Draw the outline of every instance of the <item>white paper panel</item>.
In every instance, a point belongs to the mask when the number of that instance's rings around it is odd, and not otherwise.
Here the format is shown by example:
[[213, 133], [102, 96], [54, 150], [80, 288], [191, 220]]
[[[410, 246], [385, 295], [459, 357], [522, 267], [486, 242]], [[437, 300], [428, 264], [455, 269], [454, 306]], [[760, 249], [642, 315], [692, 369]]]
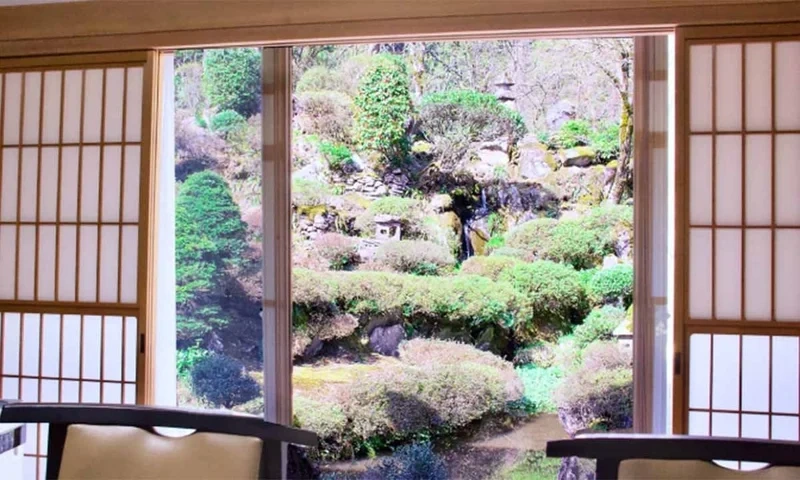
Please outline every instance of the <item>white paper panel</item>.
[[60, 355], [61, 347], [60, 343], [61, 323], [61, 316], [49, 314], [43, 316], [42, 336], [43, 340], [42, 347], [42, 376], [51, 377], [60, 377]]
[[2, 159], [2, 184], [0, 184], [0, 221], [17, 221], [17, 203], [19, 181], [18, 177], [19, 159], [19, 149], [13, 148], [4, 148]]
[[4, 331], [2, 356], [3, 360], [4, 375], [20, 375], [20, 363], [19, 359], [21, 343], [21, 319], [19, 314], [13, 313], [2, 313]]
[[59, 301], [75, 301], [76, 281], [77, 243], [77, 228], [74, 226], [60, 226], [58, 234], [59, 238], [58, 247], [59, 251], [57, 289]]
[[107, 404], [122, 404], [122, 385], [118, 383], [104, 383], [103, 388], [102, 397], [102, 403]]
[[707, 135], [693, 135], [690, 140], [690, 222], [695, 225], [710, 225], [712, 221], [712, 143], [712, 137]]
[[35, 258], [37, 245], [36, 236], [36, 227], [23, 225], [19, 227], [19, 243], [18, 248], [19, 254], [19, 258], [17, 274], [18, 286], [17, 298], [21, 300], [34, 300], [36, 263]]
[[698, 319], [712, 318], [712, 253], [711, 229], [691, 228], [690, 233], [690, 258], [689, 273], [690, 301], [689, 309], [691, 317]]
[[21, 221], [30, 222], [36, 221], [37, 206], [38, 200], [37, 184], [38, 170], [38, 148], [22, 148], [22, 159], [20, 177], [20, 201], [19, 212]]
[[56, 144], [60, 142], [61, 97], [62, 75], [62, 71], [49, 71], [44, 73], [44, 93], [42, 123], [42, 143], [47, 144]]
[[[727, 413], [720, 413], [712, 412], [711, 431], [711, 436], [724, 437], [739, 437], [738, 416], [739, 415]], [[720, 462], [721, 465], [724, 462]]]
[[128, 77], [126, 107], [126, 127], [125, 138], [127, 142], [137, 142], [141, 141], [142, 105], [143, 81], [143, 68], [138, 67], [128, 69]]
[[772, 184], [772, 162], [771, 135], [747, 135], [746, 140], [746, 158], [745, 162], [746, 175], [745, 179], [746, 183], [746, 221], [748, 225], [759, 225], [763, 226], [771, 224]]
[[[41, 382], [42, 392], [41, 398], [42, 402], [58, 403], [58, 395], [59, 381], [53, 380], [44, 380]], [[40, 425], [42, 432], [39, 451], [46, 452], [46, 447], [47, 439], [46, 430], [47, 424]]]
[[742, 44], [724, 44], [716, 47], [716, 113], [716, 131], [737, 131], [742, 129]]
[[[22, 384], [21, 399], [26, 402], [39, 402], [38, 389], [38, 381], [31, 379], [22, 379]], [[34, 431], [31, 436], [32, 440], [30, 443], [31, 447], [34, 447], [36, 443], [36, 436], [35, 429], [30, 429]], [[29, 424], [29, 428], [34, 426]]]
[[798, 414], [798, 376], [800, 372], [798, 368], [799, 354], [797, 337], [774, 336], [772, 340], [772, 412]]
[[772, 265], [772, 238], [771, 231], [767, 229], [748, 229], [745, 233], [745, 314], [746, 320], [771, 320]]
[[131, 405], [136, 404], [136, 389], [135, 385], [125, 384], [124, 389], [124, 403]]
[[103, 379], [107, 380], [122, 381], [122, 366], [123, 362], [122, 353], [123, 331], [122, 317], [106, 316], [104, 319], [104, 330], [103, 367]]
[[120, 215], [120, 199], [121, 193], [120, 189], [121, 175], [121, 158], [122, 150], [120, 146], [110, 146], [105, 148], [103, 160], [102, 203], [102, 222], [115, 222], [119, 221]]
[[78, 147], [66, 147], [62, 149], [61, 172], [61, 181], [59, 193], [60, 201], [60, 220], [64, 222], [74, 222], [78, 220], [78, 196], [80, 153]]
[[772, 126], [772, 103], [771, 94], [772, 88], [771, 43], [748, 43], [746, 47], [746, 126], [747, 130], [768, 131]]
[[715, 287], [716, 319], [739, 319], [741, 315], [742, 265], [742, 245], [740, 229], [717, 229], [716, 233], [714, 254], [716, 255], [715, 270]]
[[800, 105], [797, 95], [800, 90], [800, 42], [778, 42], [775, 46], [775, 74], [776, 130], [800, 129]]
[[81, 403], [101, 403], [100, 382], [81, 382], [83, 391], [82, 392], [82, 396]]
[[766, 336], [757, 336], [747, 335], [742, 337], [742, 410], [749, 411], [759, 411], [767, 412], [769, 408], [769, 358], [766, 354], [770, 347], [770, 338]]
[[713, 361], [712, 398], [712, 408], [718, 410], [739, 410], [739, 336], [735, 335], [718, 335], [713, 335]]
[[136, 365], [138, 336], [137, 319], [133, 317], [125, 317], [125, 326], [124, 333], [125, 339], [124, 380], [127, 382], [136, 382]]
[[0, 225], [0, 273], [0, 299], [15, 299], [16, 260], [16, 227], [12, 225]]
[[38, 143], [39, 137], [40, 118], [39, 113], [41, 102], [41, 96], [42, 76], [41, 72], [26, 72], [24, 76], [25, 87], [23, 116], [23, 143], [27, 145], [34, 145]]
[[713, 51], [711, 46], [691, 46], [689, 51], [690, 59], [690, 125], [691, 131], [710, 131], [712, 127], [712, 108], [713, 90], [712, 85]]
[[103, 85], [104, 77], [103, 70], [93, 69], [85, 72], [85, 87], [83, 121], [83, 142], [95, 143], [101, 141], [101, 127], [102, 105]]
[[54, 147], [44, 147], [41, 153], [41, 170], [39, 200], [39, 220], [43, 222], [55, 222], [57, 218], [58, 192], [58, 148]]
[[140, 170], [141, 164], [141, 148], [138, 146], [130, 146], [125, 148], [123, 196], [124, 201], [123, 206], [123, 221], [128, 222], [134, 222], [138, 221], [139, 213]]
[[707, 334], [695, 334], [690, 336], [689, 363], [689, 408], [709, 409], [710, 390], [711, 346], [711, 336]]
[[742, 430], [741, 437], [746, 438], [767, 439], [770, 437], [769, 433], [769, 417], [766, 415], [752, 415], [746, 414], [742, 416]]
[[14, 377], [2, 377], [2, 390], [4, 399], [19, 399], [19, 385], [18, 378]]
[[700, 436], [709, 436], [709, 425], [710, 421], [708, 412], [697, 412], [693, 411], [689, 413], [689, 429], [688, 431], [689, 435]]
[[782, 416], [777, 415], [772, 417], [772, 430], [771, 435], [772, 439], [778, 440], [797, 441], [798, 439], [798, 417]]
[[122, 253], [120, 269], [120, 302], [125, 303], [132, 303], [136, 302], [137, 296], [138, 238], [138, 227], [134, 226], [122, 226]]
[[63, 381], [62, 384], [62, 402], [67, 403], [76, 403], [80, 401], [79, 392], [79, 382], [75, 381]]
[[102, 339], [101, 328], [101, 316], [85, 315], [83, 321], [83, 352], [82, 359], [83, 363], [82, 368], [83, 378], [98, 380], [101, 378], [101, 343]]
[[22, 74], [18, 73], [7, 73], [5, 76], [5, 86], [4, 117], [5, 119], [3, 127], [3, 139], [2, 143], [5, 145], [20, 145], [20, 125], [18, 121], [10, 121], [10, 119], [19, 119], [21, 114], [22, 78]]
[[776, 231], [775, 248], [775, 316], [777, 320], [794, 321], [800, 321], [800, 293], [797, 287], [797, 275], [800, 270], [800, 229], [781, 229]]
[[[62, 338], [63, 343], [62, 346], [63, 355], [62, 366], [62, 378], [78, 379], [80, 376], [80, 365], [81, 361], [80, 357], [81, 347], [81, 329], [82, 321], [80, 316], [76, 315], [63, 315], [63, 324], [64, 334]], [[66, 383], [65, 381], [64, 386], [65, 391], [64, 394], [66, 400]]]
[[116, 226], [101, 226], [100, 249], [100, 270], [99, 293], [99, 302], [113, 303], [117, 301], [117, 293], [119, 262], [120, 228]]
[[39, 342], [40, 326], [40, 315], [36, 314], [23, 314], [23, 357], [22, 374], [28, 376], [38, 376], [39, 372], [39, 360], [40, 346]]
[[106, 70], [105, 124], [105, 142], [118, 142], [122, 141], [123, 100], [123, 95], [125, 76], [125, 70], [121, 68], [115, 68]]
[[63, 138], [63, 142], [68, 143], [80, 143], [81, 112], [82, 110], [81, 104], [83, 71], [73, 70], [65, 71], [64, 86], [64, 101]]
[[800, 134], [784, 134], [775, 136], [775, 165], [776, 224], [781, 225], [800, 226], [800, 176]]
[[741, 225], [742, 193], [742, 137], [738, 135], [721, 135], [716, 137], [716, 224], [721, 225]]
[[55, 301], [55, 295], [56, 236], [56, 227], [52, 225], [39, 225], [37, 276], [37, 299], [41, 301]]
[[81, 172], [80, 199], [81, 221], [86, 222], [98, 222], [99, 204], [100, 158], [100, 151], [99, 147], [83, 147], [83, 154]]
[[80, 251], [79, 256], [79, 274], [78, 301], [96, 302], [97, 298], [97, 240], [98, 230], [96, 226], [81, 226], [80, 229], [79, 247]]

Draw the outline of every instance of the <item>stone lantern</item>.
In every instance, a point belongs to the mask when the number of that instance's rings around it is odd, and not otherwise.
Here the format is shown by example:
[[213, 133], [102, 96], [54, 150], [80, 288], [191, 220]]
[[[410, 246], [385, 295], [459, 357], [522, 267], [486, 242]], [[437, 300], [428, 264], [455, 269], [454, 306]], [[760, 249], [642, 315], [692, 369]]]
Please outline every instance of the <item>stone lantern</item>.
[[384, 241], [401, 240], [401, 222], [399, 217], [391, 215], [377, 215], [375, 218], [376, 228], [375, 239], [382, 242]]

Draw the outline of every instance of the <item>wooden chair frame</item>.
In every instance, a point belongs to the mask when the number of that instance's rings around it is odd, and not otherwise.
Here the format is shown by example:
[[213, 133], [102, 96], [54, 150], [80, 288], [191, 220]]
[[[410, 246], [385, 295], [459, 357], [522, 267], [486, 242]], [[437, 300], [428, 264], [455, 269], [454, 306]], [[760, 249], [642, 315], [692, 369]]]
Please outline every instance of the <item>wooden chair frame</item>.
[[547, 442], [546, 453], [548, 457], [576, 457], [597, 459], [597, 480], [617, 480], [621, 461], [632, 459], [684, 460], [699, 460], [709, 462], [716, 460], [727, 460], [765, 463], [771, 466], [783, 466], [800, 467], [800, 443], [796, 442], [771, 440], [756, 440], [733, 438], [674, 435], [608, 434], [580, 435], [573, 439]]
[[6, 402], [0, 401], [0, 423], [49, 423], [47, 479], [58, 479], [63, 452], [69, 425], [77, 424], [137, 427], [156, 434], [154, 427], [190, 429], [198, 432], [228, 434], [261, 438], [263, 443], [260, 462], [259, 479], [282, 478], [281, 445], [285, 443], [314, 447], [318, 445], [318, 436], [312, 432], [287, 427], [265, 421], [259, 417], [234, 415], [221, 413], [136, 406], [124, 406], [89, 404], [45, 404]]

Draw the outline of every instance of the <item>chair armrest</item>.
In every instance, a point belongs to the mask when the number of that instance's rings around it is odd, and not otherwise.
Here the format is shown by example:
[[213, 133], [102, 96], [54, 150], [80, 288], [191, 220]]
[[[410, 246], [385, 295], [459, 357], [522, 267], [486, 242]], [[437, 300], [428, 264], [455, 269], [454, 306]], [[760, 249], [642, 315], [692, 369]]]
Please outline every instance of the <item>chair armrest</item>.
[[138, 406], [125, 406], [100, 404], [57, 404], [35, 403], [0, 402], [0, 423], [26, 423], [115, 425], [130, 426], [148, 429], [155, 427], [165, 427], [196, 430], [201, 432], [218, 433], [257, 437], [265, 441], [274, 441], [314, 447], [318, 446], [318, 438], [315, 433], [268, 422], [258, 417], [212, 412]]
[[613, 434], [586, 434], [572, 439], [547, 442], [546, 453], [548, 457], [576, 457], [613, 460], [617, 462], [629, 459], [697, 460], [711, 461], [718, 460], [729, 460], [766, 463], [775, 466], [800, 466], [800, 443], [787, 441], [669, 435]]

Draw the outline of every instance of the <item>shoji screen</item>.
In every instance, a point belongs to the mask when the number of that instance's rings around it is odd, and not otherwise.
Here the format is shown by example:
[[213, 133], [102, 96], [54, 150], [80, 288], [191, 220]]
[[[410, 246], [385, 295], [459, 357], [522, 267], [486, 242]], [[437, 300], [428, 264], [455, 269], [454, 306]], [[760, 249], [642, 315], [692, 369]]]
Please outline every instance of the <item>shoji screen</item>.
[[[0, 60], [0, 280], [0, 398], [47, 402], [134, 403], [143, 398], [142, 347], [144, 327], [148, 222], [150, 123], [148, 80], [150, 60], [147, 53], [136, 54], [28, 59], [15, 63]], [[26, 478], [43, 478], [46, 452], [46, 425], [30, 426], [26, 446]]]
[[678, 131], [679, 141], [678, 176], [676, 350], [680, 356], [676, 369], [675, 428], [690, 434], [799, 440], [800, 436], [800, 294], [796, 277], [800, 269], [800, 66], [800, 26], [761, 26], [730, 29], [685, 29], [679, 35]]

